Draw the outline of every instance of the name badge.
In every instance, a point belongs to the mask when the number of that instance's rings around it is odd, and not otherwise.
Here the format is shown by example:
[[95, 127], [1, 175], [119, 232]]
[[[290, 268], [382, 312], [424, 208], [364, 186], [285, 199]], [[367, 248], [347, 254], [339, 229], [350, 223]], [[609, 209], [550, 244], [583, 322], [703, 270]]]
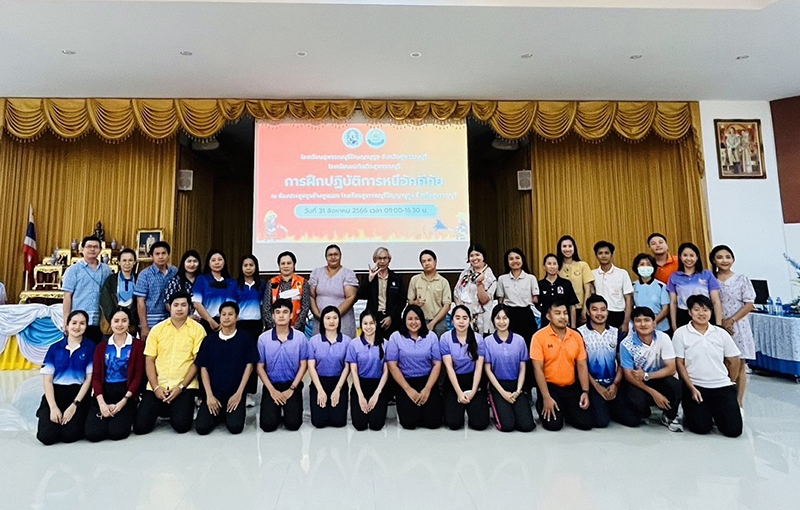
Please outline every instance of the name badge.
[[279, 297], [283, 299], [294, 299], [299, 297], [300, 293], [298, 289], [295, 288], [280, 292]]

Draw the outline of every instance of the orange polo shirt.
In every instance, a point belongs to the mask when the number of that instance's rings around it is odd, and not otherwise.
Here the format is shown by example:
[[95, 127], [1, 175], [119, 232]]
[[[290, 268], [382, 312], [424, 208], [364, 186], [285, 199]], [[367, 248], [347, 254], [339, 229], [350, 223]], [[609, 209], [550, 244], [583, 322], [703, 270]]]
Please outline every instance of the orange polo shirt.
[[568, 328], [563, 341], [550, 325], [545, 328], [540, 330], [533, 336], [530, 348], [530, 356], [532, 360], [542, 361], [544, 365], [544, 374], [547, 382], [560, 386], [568, 386], [574, 384], [576, 380], [576, 361], [582, 361], [588, 359], [583, 339], [579, 333], [575, 330]]
[[655, 278], [665, 284], [667, 284], [671, 275], [678, 270], [678, 266], [679, 262], [678, 257], [674, 255], [669, 255], [667, 263], [663, 265], [656, 267]]

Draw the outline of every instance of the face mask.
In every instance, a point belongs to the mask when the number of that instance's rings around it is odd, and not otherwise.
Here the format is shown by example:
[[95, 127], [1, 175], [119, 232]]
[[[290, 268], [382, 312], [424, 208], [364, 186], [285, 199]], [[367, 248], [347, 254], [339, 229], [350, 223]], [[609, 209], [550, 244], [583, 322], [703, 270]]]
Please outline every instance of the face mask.
[[651, 266], [641, 266], [637, 268], [637, 270], [638, 274], [642, 277], [647, 278], [651, 277], [653, 275], [655, 268]]

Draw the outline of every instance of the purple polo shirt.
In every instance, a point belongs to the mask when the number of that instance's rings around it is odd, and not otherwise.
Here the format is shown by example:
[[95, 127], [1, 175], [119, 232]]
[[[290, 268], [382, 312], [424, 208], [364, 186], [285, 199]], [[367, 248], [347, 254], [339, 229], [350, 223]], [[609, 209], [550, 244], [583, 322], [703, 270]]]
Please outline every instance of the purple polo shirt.
[[332, 344], [320, 334], [314, 335], [309, 342], [308, 359], [313, 359], [316, 363], [315, 367], [319, 376], [324, 377], [340, 377], [345, 367], [345, 360], [348, 347], [352, 339], [348, 336], [339, 333], [336, 341]]
[[380, 359], [380, 350], [378, 346], [370, 345], [364, 338], [356, 338], [351, 341], [348, 346], [346, 360], [347, 363], [356, 363], [358, 370], [358, 377], [368, 379], [378, 379], [382, 377], [385, 360], [385, 352], [384, 359]]
[[441, 354], [437, 337], [434, 332], [429, 332], [427, 336], [421, 337], [416, 341], [410, 338], [403, 336], [398, 332], [394, 332], [386, 345], [386, 361], [397, 362], [404, 377], [410, 378], [428, 376], [432, 370], [434, 361], [441, 361]]
[[259, 362], [265, 365], [267, 375], [272, 383], [292, 382], [299, 371], [300, 361], [308, 359], [308, 341], [302, 333], [290, 328], [288, 340], [281, 342], [278, 338], [276, 329], [271, 329], [261, 334], [258, 340]]
[[490, 364], [493, 373], [498, 380], [517, 380], [520, 370], [520, 363], [530, 359], [527, 347], [522, 337], [516, 334], [511, 334], [506, 342], [503, 341], [495, 334], [488, 336], [484, 339], [485, 353], [485, 363]]
[[720, 285], [718, 281], [711, 271], [705, 269], [701, 272], [688, 275], [682, 271], [677, 271], [670, 276], [667, 289], [672, 294], [677, 294], [677, 307], [686, 311], [688, 298], [693, 295], [703, 295], [710, 298], [710, 291], [720, 291]]
[[[472, 358], [469, 353], [467, 344], [461, 345], [457, 337], [455, 330], [450, 330], [442, 335], [439, 341], [440, 352], [442, 357], [447, 356], [451, 356], [454, 369], [456, 373], [460, 375], [474, 372], [476, 363]], [[478, 346], [478, 357], [485, 356], [485, 348], [483, 336], [476, 334], [475, 335]]]

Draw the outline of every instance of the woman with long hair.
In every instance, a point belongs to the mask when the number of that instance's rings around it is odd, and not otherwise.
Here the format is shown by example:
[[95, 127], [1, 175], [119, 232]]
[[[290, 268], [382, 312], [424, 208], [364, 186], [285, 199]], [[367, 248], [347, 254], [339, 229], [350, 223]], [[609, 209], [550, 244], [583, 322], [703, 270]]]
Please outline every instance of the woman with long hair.
[[561, 268], [559, 275], [572, 283], [574, 292], [578, 300], [578, 304], [576, 308], [577, 322], [583, 324], [586, 320], [586, 311], [585, 304], [588, 297], [594, 293], [594, 288], [593, 283], [595, 278], [590, 267], [586, 262], [581, 260], [578, 252], [578, 248], [574, 238], [568, 235], [564, 235], [559, 240], [557, 244], [556, 253], [557, 259]]
[[206, 330], [207, 334], [220, 329], [220, 325], [218, 321], [220, 305], [228, 301], [236, 301], [236, 281], [231, 277], [225, 255], [221, 250], [211, 249], [207, 254], [203, 272], [195, 281], [193, 289], [192, 302], [201, 318], [200, 322]]
[[469, 309], [471, 314], [473, 331], [482, 335], [491, 332], [492, 328], [489, 318], [491, 311], [491, 303], [497, 289], [497, 280], [494, 275], [486, 260], [486, 250], [480, 243], [472, 243], [467, 249], [468, 261], [468, 267], [463, 270], [460, 275], [453, 292], [454, 301], [456, 305], [464, 305]]
[[712, 323], [721, 327], [723, 317], [719, 282], [710, 270], [704, 269], [699, 248], [692, 243], [682, 243], [678, 250], [679, 265], [677, 271], [671, 275], [667, 287], [670, 294], [670, 319], [673, 332], [692, 321], [687, 306], [687, 299], [693, 295], [702, 295], [710, 298], [713, 304]]
[[322, 310], [320, 333], [313, 336], [309, 342], [308, 370], [313, 384], [309, 391], [312, 423], [316, 428], [333, 427], [345, 427], [347, 418], [348, 392], [347, 383], [350, 367], [345, 360], [348, 347], [352, 339], [341, 332], [341, 314], [336, 306], [328, 306]]
[[385, 355], [384, 342], [378, 327], [378, 316], [374, 311], [364, 310], [359, 319], [362, 332], [361, 336], [351, 341], [348, 347], [346, 360], [349, 364], [353, 382], [350, 397], [351, 419], [353, 425], [356, 430], [381, 430], [385, 424], [389, 400], [386, 389], [388, 378], [388, 368]]

